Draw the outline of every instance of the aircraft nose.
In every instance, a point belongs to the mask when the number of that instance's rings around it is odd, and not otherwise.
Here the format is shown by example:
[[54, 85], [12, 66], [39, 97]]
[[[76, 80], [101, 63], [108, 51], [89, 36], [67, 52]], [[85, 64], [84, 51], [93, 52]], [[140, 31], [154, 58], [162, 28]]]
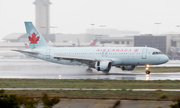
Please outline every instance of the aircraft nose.
[[164, 56], [164, 63], [168, 62], [169, 61], [169, 57], [165, 55]]

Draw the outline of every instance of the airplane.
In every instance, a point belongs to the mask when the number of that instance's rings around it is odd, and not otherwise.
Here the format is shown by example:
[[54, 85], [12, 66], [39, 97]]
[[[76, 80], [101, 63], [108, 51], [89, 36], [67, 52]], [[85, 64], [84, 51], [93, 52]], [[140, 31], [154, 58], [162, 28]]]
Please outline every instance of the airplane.
[[28, 44], [26, 42], [25, 44], [25, 48], [29, 48]]
[[31, 22], [25, 22], [26, 31], [29, 44], [29, 49], [21, 50], [12, 50], [15, 51], [20, 52], [26, 55], [36, 58], [55, 63], [67, 65], [77, 65], [88, 66], [88, 68], [85, 72], [93, 72], [92, 68], [96, 69], [97, 71], [101, 71], [105, 73], [106, 74], [108, 74], [112, 66], [113, 66], [123, 69], [121, 70], [133, 71], [136, 67], [137, 66], [145, 66], [146, 71], [145, 72], [146, 74], [150, 74], [149, 67], [149, 65], [157, 65], [165, 63], [169, 61], [169, 58], [165, 55], [159, 50], [154, 48], [148, 47], [52, 47], [48, 45], [43, 37], [34, 26]]
[[90, 46], [95, 46], [97, 41], [97, 39], [95, 39], [91, 42]]
[[97, 40], [98, 39], [94, 39], [89, 45], [80, 45], [80, 42], [78, 37], [77, 41], [78, 43], [78, 47], [91, 46], [96, 46]]

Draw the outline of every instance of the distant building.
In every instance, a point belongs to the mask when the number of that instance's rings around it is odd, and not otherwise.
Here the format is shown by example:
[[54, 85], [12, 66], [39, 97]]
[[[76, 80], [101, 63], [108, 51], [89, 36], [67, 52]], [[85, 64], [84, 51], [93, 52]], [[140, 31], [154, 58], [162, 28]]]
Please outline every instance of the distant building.
[[114, 29], [104, 28], [100, 28], [98, 29], [86, 29], [86, 33], [91, 34], [95, 34], [93, 35], [98, 36], [102, 35], [100, 36], [108, 35], [110, 37], [120, 37], [129, 36], [140, 35], [140, 32], [138, 31], [122, 30]]
[[[3, 40], [4, 40], [9, 43], [17, 43], [26, 42], [27, 44], [28, 40], [27, 35], [26, 33], [14, 33], [10, 34], [4, 37]], [[44, 34], [43, 36], [46, 41], [49, 42], [55, 42], [55, 34]]]
[[171, 36], [171, 46], [173, 47], [180, 48], [180, 34], [167, 34], [167, 36]]
[[101, 44], [108, 47], [109, 45], [109, 47], [113, 46], [118, 47], [133, 47], [134, 45], [134, 40], [133, 36], [127, 36], [123, 37], [103, 37], [98, 40], [100, 43]]
[[105, 46], [114, 47], [112, 46], [117, 47], [133, 47], [134, 45], [134, 37], [132, 36], [136, 35], [140, 35], [141, 34], [137, 31], [123, 30], [125, 31], [116, 29], [102, 28], [98, 28], [100, 29], [88, 29], [87, 28], [86, 33], [92, 34], [96, 37], [94, 38], [97, 38], [100, 43], [101, 44]]
[[91, 34], [63, 34], [60, 33], [56, 34], [55, 38], [56, 42], [55, 40], [56, 46], [68, 45], [72, 45], [77, 46], [78, 44], [78, 40], [82, 46], [84, 44], [86, 43], [90, 45], [91, 41], [93, 41], [95, 38], [95, 36]]
[[170, 52], [171, 58], [169, 59], [180, 59], [180, 34], [165, 34], [169, 37], [171, 37], [171, 41]]
[[24, 33], [12, 33], [10, 34], [5, 36], [3, 39], [4, 40], [9, 43], [16, 42], [25, 42], [26, 41], [27, 43], [27, 35]]
[[156, 48], [160, 50], [165, 54], [167, 54], [170, 46], [170, 43], [171, 39], [170, 39], [166, 36], [154, 36], [150, 34], [148, 35], [146, 35], [134, 36], [134, 46], [137, 47], [144, 47], [144, 46]]
[[50, 0], [37, 0], [33, 3], [36, 5], [36, 27], [41, 34], [48, 34], [50, 33], [49, 29], [50, 31], [50, 21], [49, 16], [50, 18], [49, 11], [49, 5], [52, 3], [48, 1]]

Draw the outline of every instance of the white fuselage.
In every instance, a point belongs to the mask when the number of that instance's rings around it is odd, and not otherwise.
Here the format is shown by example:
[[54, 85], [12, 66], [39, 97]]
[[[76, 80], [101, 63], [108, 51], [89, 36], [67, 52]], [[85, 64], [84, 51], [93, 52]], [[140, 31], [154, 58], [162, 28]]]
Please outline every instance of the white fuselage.
[[44, 60], [56, 63], [67, 65], [88, 65], [77, 61], [68, 60], [58, 59], [53, 58], [55, 57], [62, 56], [75, 57], [92, 58], [97, 60], [101, 59], [102, 60], [108, 60], [108, 59], [112, 61], [112, 66], [123, 65], [135, 65], [133, 66], [141, 65], [145, 65], [147, 64], [152, 65], [156, 65], [166, 63], [169, 59], [166, 55], [159, 53], [161, 52], [157, 49], [148, 47], [63, 47], [59, 48], [53, 47], [45, 48], [41, 47], [43, 48], [29, 49], [25, 50], [28, 51], [35, 51], [39, 53], [40, 54], [36, 55], [25, 53], [27, 55], [38, 58]]

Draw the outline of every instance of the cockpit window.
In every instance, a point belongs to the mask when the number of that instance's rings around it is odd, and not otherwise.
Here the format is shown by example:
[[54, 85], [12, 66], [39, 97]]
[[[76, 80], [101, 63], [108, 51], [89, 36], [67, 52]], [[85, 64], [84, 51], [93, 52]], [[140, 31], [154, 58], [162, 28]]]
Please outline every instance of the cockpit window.
[[162, 54], [162, 52], [154, 52], [152, 53], [153, 55]]

